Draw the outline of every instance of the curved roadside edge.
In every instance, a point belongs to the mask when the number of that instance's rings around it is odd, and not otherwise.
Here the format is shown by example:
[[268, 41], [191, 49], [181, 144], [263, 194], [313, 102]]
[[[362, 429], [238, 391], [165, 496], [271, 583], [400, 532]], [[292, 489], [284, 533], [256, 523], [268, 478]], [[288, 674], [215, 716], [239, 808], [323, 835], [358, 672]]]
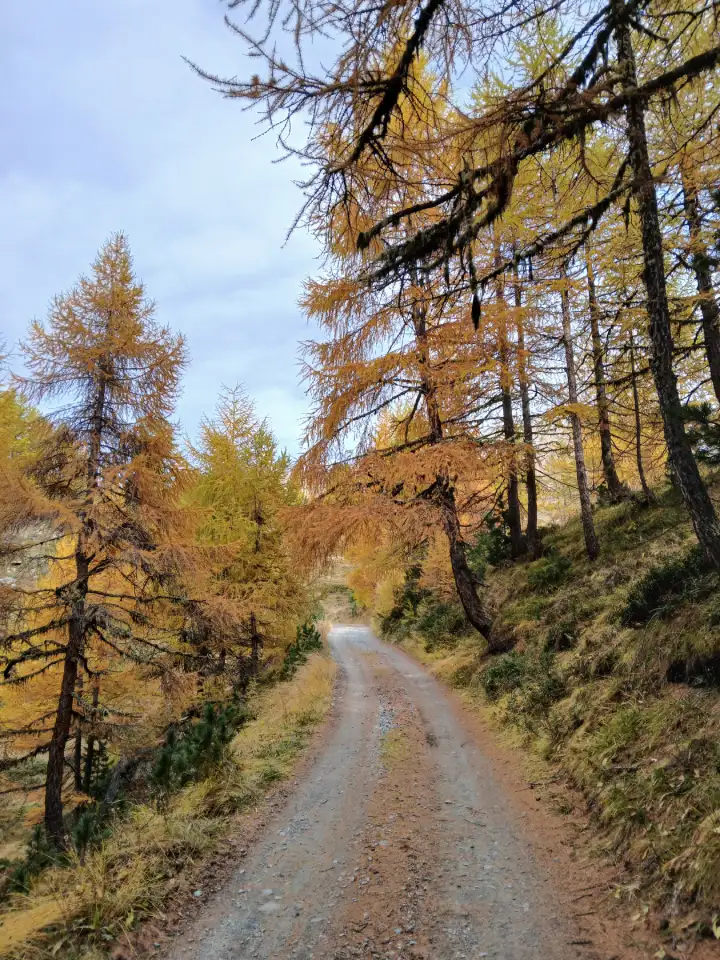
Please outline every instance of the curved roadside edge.
[[[590, 820], [586, 801], [580, 792], [557, 775], [552, 765], [523, 746], [518, 735], [503, 727], [493, 715], [492, 708], [468, 690], [454, 686], [434, 669], [432, 658], [424, 659], [417, 644], [387, 644], [416, 663], [446, 691], [448, 701], [456, 717], [490, 765], [494, 776], [508, 798], [526, 837], [550, 875], [568, 914], [583, 927], [584, 946], [592, 947], [605, 960], [647, 960], [651, 957], [669, 960], [677, 951], [665, 952], [658, 933], [648, 929], [642, 903], [621, 902], [618, 891], [627, 890], [628, 876], [621, 864], [612, 862], [600, 847], [600, 834]], [[695, 941], [692, 948], [693, 960], [717, 960], [717, 944]]]

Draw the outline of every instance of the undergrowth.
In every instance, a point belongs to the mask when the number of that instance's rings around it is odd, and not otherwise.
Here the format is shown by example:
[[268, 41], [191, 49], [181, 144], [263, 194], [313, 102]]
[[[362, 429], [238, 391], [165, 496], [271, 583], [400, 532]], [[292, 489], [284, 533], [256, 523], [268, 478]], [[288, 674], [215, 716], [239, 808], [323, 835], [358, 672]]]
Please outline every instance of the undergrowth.
[[487, 547], [480, 558], [487, 602], [498, 611], [499, 628], [513, 637], [515, 648], [501, 656], [487, 657], [481, 639], [461, 625], [448, 640], [424, 632], [420, 611], [439, 605], [427, 591], [413, 607], [408, 599], [411, 583], [382, 626], [387, 637], [400, 640], [426, 660], [439, 677], [491, 703], [499, 721], [517, 728], [525, 740], [583, 792], [609, 852], [627, 865], [631, 895], [661, 910], [669, 930], [691, 923], [698, 933], [714, 936], [720, 915], [720, 596], [718, 576], [705, 566], [676, 492], [668, 487], [651, 508], [632, 501], [595, 511], [602, 555], [594, 564], [586, 560], [580, 523], [576, 520], [543, 533], [543, 558], [511, 565], [498, 553], [498, 566], [487, 565]]
[[[66, 865], [51, 866], [29, 880], [27, 893], [14, 895], [0, 918], [0, 955], [17, 960], [44, 960], [61, 955], [66, 960], [93, 960], [104, 956], [117, 940], [135, 927], [142, 918], [156, 913], [178, 888], [178, 877], [215, 852], [232, 829], [233, 818], [257, 802], [272, 784], [289, 776], [314, 727], [323, 719], [330, 705], [335, 667], [332, 661], [316, 651], [297, 667], [291, 681], [258, 688], [249, 704], [250, 714], [233, 735], [231, 718], [214, 711], [212, 719], [207, 712], [184, 740], [186, 753], [207, 747], [207, 756], [197, 775], [186, 778], [187, 762], [177, 763], [180, 741], [167, 742], [161, 773], [155, 766], [156, 799], [131, 805], [97, 846], [91, 846], [83, 857], [73, 850]], [[166, 790], [170, 778], [181, 779], [175, 792]]]

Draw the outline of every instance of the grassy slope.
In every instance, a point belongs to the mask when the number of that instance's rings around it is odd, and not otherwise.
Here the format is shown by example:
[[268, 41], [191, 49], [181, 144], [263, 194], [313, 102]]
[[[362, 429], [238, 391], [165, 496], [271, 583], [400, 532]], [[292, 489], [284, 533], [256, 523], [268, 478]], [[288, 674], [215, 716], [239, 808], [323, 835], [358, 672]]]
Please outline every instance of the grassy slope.
[[261, 690], [251, 707], [256, 718], [241, 728], [232, 744], [231, 757], [208, 779], [191, 784], [173, 796], [164, 810], [149, 804], [135, 804], [127, 818], [118, 822], [108, 841], [88, 854], [83, 864], [76, 860], [67, 868], [52, 868], [41, 875], [28, 896], [17, 896], [0, 918], [0, 956], [37, 960], [57, 956], [92, 960], [106, 956], [105, 948], [142, 918], [159, 910], [175, 889], [177, 875], [211, 855], [233, 830], [233, 817], [254, 805], [274, 782], [286, 778], [316, 725], [323, 720], [330, 706], [335, 667], [328, 657], [314, 653], [290, 681]]
[[[642, 627], [622, 627], [620, 617], [632, 586], [649, 570], [686, 551], [696, 541], [673, 492], [666, 492], [660, 505], [649, 510], [633, 504], [599, 510], [596, 515], [603, 555], [592, 565], [586, 559], [578, 521], [546, 534], [545, 545], [571, 561], [559, 583], [537, 586], [548, 566], [547, 559], [489, 572], [487, 590], [503, 625], [518, 641], [513, 653], [499, 658], [484, 658], [477, 637], [464, 635], [449, 647], [437, 646], [429, 650], [410, 636], [409, 641], [445, 680], [496, 704], [499, 719], [520, 729], [527, 743], [558, 766], [584, 792], [609, 848], [625, 862], [633, 879], [630, 891], [646, 903], [660, 906], [670, 925], [694, 924], [699, 931], [719, 936], [720, 892], [720, 688], [689, 682], [678, 665], [697, 655], [720, 654], [720, 595], [714, 578], [704, 581], [702, 595], [683, 602], [675, 611]], [[666, 682], [670, 664], [684, 682]]]

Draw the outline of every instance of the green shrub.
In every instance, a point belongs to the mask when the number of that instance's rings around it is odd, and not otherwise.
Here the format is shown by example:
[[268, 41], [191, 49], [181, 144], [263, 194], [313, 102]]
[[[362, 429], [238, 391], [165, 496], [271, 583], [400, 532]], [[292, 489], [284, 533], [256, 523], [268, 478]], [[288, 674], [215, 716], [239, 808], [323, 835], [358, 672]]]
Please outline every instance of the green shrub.
[[421, 604], [415, 624], [415, 628], [424, 640], [428, 651], [435, 647], [454, 640], [468, 628], [468, 622], [460, 603], [439, 602], [428, 599]]
[[552, 552], [534, 563], [529, 569], [527, 579], [528, 585], [532, 590], [544, 593], [552, 592], [564, 582], [572, 565], [570, 559], [556, 552]]
[[309, 621], [297, 627], [295, 641], [287, 648], [280, 674], [282, 679], [289, 679], [302, 664], [306, 662], [309, 653], [322, 649], [322, 637], [314, 622]]
[[652, 568], [632, 587], [621, 615], [621, 623], [625, 626], [642, 626], [654, 619], [667, 617], [682, 604], [691, 600], [699, 600], [710, 594], [717, 586], [717, 576], [705, 559], [699, 545], [679, 557], [674, 557], [662, 564]]
[[49, 841], [43, 825], [39, 824], [34, 827], [29, 840], [24, 859], [17, 864], [10, 874], [7, 893], [28, 893], [30, 889], [33, 879], [49, 866], [67, 861], [67, 855], [62, 853]]
[[512, 650], [491, 663], [482, 675], [481, 682], [488, 699], [495, 700], [504, 694], [516, 689], [521, 686], [526, 672], [526, 655]]
[[513, 651], [499, 658], [482, 673], [481, 683], [488, 698], [492, 701], [508, 694], [507, 716], [518, 725], [528, 726], [528, 720], [547, 722], [552, 705], [564, 697], [567, 691], [566, 682], [556, 668], [554, 652], [547, 650], [521, 653]]
[[213, 704], [205, 704], [202, 719], [182, 730], [173, 728], [168, 732], [164, 746], [160, 750], [150, 776], [151, 783], [160, 793], [164, 794], [207, 776], [211, 769], [222, 761], [228, 746], [238, 728], [244, 721], [247, 715], [242, 707], [231, 705], [216, 708]]
[[407, 568], [403, 584], [394, 591], [394, 605], [389, 612], [380, 618], [380, 627], [381, 635], [388, 639], [401, 639], [407, 636], [413, 627], [417, 618], [420, 605], [423, 601], [432, 598], [431, 590], [419, 586], [422, 570], [420, 565], [416, 564]]
[[485, 580], [487, 566], [500, 567], [511, 559], [511, 540], [508, 534], [507, 525], [504, 513], [499, 518], [493, 511], [484, 516], [484, 529], [476, 535], [474, 541], [467, 551], [468, 563], [477, 581], [481, 583]]

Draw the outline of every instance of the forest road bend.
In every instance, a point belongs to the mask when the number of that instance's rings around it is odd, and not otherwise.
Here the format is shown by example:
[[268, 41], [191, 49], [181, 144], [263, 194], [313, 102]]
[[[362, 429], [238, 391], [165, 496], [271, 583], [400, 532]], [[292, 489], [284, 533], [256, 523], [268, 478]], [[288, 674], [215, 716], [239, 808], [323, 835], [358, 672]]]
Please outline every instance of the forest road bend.
[[499, 960], [561, 960], [595, 956], [573, 940], [581, 939], [566, 920], [552, 884], [524, 835], [519, 819], [444, 689], [405, 653], [378, 640], [366, 626], [334, 625], [330, 632], [330, 647], [340, 669], [333, 728], [317, 760], [262, 839], [170, 954], [168, 960], [341, 960], [353, 957], [437, 960], [492, 958]]

